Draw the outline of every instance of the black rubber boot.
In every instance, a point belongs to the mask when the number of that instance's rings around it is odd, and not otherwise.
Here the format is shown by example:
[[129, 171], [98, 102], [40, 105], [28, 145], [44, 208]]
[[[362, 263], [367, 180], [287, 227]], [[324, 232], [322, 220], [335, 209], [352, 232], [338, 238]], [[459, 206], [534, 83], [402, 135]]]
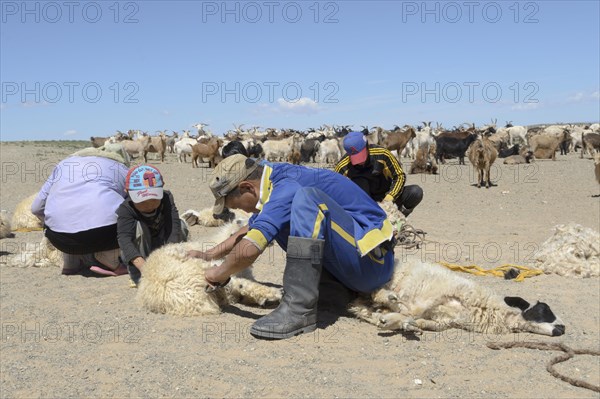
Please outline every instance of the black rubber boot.
[[408, 209], [402, 205], [400, 207], [400, 212], [406, 217], [407, 217], [411, 214], [414, 209], [415, 208]]
[[323, 268], [319, 285], [319, 294], [318, 307], [321, 311], [326, 310], [335, 313], [346, 313], [348, 304], [358, 296], [358, 293], [344, 286], [341, 282], [325, 269]]
[[256, 321], [251, 328], [250, 333], [259, 338], [280, 339], [289, 338], [299, 334], [311, 332], [316, 329], [317, 315], [317, 306], [319, 294], [319, 284], [322, 267], [323, 250], [324, 240], [317, 240], [306, 238], [289, 236], [288, 241], [286, 267], [284, 271], [283, 282], [284, 295], [280, 304], [274, 311]]

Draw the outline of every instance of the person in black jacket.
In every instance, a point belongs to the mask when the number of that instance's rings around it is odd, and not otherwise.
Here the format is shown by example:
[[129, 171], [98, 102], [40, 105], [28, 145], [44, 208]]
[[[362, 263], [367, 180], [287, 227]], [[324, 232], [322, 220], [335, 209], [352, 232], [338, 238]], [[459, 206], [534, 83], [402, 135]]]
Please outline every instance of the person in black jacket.
[[335, 171], [349, 178], [371, 196], [372, 199], [378, 202], [387, 201], [392, 201], [404, 215], [408, 216], [421, 201], [423, 196], [423, 190], [418, 185], [405, 185], [405, 174], [397, 160], [390, 151], [382, 147], [368, 144], [366, 138], [362, 132], [350, 132], [344, 139], [344, 147], [346, 154], [335, 167]]
[[184, 221], [180, 219], [173, 196], [169, 190], [163, 190], [164, 181], [161, 174], [155, 167], [148, 165], [142, 165], [130, 169], [127, 175], [125, 185], [128, 197], [117, 210], [117, 237], [121, 253], [122, 260], [127, 266], [131, 280], [137, 286], [141, 276], [145, 260], [152, 251], [168, 243], [177, 243], [187, 241], [188, 230]]

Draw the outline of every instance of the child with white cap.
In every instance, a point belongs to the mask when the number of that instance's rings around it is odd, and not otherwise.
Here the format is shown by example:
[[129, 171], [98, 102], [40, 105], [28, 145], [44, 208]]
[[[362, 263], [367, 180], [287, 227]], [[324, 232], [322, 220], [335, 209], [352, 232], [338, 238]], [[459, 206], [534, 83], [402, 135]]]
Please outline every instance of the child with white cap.
[[141, 276], [145, 260], [152, 251], [168, 243], [177, 243], [187, 241], [188, 229], [184, 221], [180, 219], [173, 196], [170, 191], [163, 189], [164, 183], [163, 177], [156, 167], [149, 165], [141, 165], [130, 169], [126, 177], [125, 188], [129, 196], [117, 210], [117, 234], [122, 260], [126, 264], [132, 282], [137, 286]]

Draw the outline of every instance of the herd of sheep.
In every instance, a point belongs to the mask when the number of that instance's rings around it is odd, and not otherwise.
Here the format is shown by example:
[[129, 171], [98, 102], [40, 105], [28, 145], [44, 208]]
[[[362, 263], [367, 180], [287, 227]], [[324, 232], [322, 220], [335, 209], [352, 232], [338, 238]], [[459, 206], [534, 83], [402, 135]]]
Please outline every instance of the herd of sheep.
[[[446, 159], [457, 157], [462, 164], [467, 156], [479, 173], [478, 185], [483, 184], [489, 187], [489, 168], [497, 158], [503, 158], [505, 164], [529, 163], [534, 159], [556, 159], [556, 153], [565, 154], [571, 151], [580, 151], [580, 155], [600, 153], [600, 127], [598, 123], [587, 125], [555, 125], [530, 127], [514, 126], [508, 121], [504, 127], [497, 127], [495, 120], [491, 123], [478, 127], [473, 124], [465, 124], [447, 130], [439, 123], [433, 128], [430, 122], [423, 122], [422, 126], [397, 126], [389, 130], [378, 127], [362, 130], [369, 143], [382, 146], [397, 154], [398, 160], [402, 163], [402, 157], [410, 159], [410, 167], [403, 167], [408, 173], [437, 173], [439, 163], [445, 163]], [[310, 162], [330, 165], [337, 163], [344, 154], [343, 138], [350, 130], [349, 126], [338, 127], [325, 125], [319, 128], [300, 131], [289, 129], [270, 129], [260, 130], [256, 127], [248, 130], [243, 130], [241, 125], [219, 137], [205, 131], [204, 124], [198, 124], [198, 134], [193, 137], [188, 129], [181, 134], [174, 132], [169, 137], [164, 130], [154, 137], [140, 131], [129, 130], [127, 134], [119, 132], [110, 137], [92, 137], [91, 141], [94, 147], [120, 144], [132, 158], [143, 157], [146, 162], [148, 153], [157, 153], [163, 163], [167, 153], [176, 154], [178, 162], [186, 163], [189, 154], [193, 167], [198, 167], [202, 161], [213, 168], [230, 148], [250, 156], [261, 157], [270, 161], [283, 161], [297, 164]], [[600, 162], [596, 155], [596, 165]]]

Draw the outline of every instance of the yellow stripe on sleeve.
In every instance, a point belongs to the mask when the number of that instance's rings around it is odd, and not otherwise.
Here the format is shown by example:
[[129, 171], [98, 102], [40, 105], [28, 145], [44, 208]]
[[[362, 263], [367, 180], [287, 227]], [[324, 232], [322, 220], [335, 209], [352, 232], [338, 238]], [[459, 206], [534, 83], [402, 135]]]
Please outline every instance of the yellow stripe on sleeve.
[[254, 243], [258, 248], [262, 251], [267, 247], [268, 243], [265, 237], [262, 232], [256, 229], [251, 229], [244, 237], [244, 239], [247, 239]]

